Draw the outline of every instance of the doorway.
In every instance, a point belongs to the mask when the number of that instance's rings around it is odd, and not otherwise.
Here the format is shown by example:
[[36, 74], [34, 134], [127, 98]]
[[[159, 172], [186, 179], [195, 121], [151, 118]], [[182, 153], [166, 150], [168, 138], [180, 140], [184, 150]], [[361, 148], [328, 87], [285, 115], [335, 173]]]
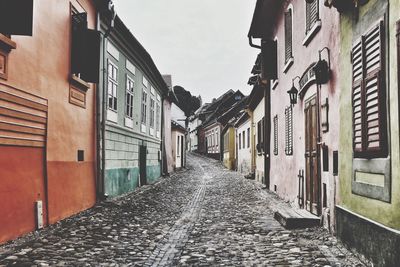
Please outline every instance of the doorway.
[[320, 215], [320, 189], [319, 164], [318, 137], [318, 125], [317, 112], [316, 97], [314, 96], [305, 102], [305, 141], [306, 185], [306, 209], [312, 213], [316, 215]]
[[147, 183], [147, 173], [146, 169], [147, 153], [147, 147], [144, 145], [140, 145], [139, 148], [139, 170], [140, 186], [146, 185]]

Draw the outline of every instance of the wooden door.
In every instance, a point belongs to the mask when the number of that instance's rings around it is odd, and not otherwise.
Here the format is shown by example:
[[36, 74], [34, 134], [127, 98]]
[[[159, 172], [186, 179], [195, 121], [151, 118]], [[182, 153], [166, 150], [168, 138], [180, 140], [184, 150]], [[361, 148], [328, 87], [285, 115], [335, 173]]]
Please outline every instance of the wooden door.
[[320, 215], [320, 188], [319, 165], [319, 160], [317, 140], [317, 130], [318, 125], [317, 120], [317, 113], [316, 98], [314, 97], [305, 103], [305, 145], [306, 177], [306, 209], [316, 215]]
[[146, 169], [147, 153], [147, 147], [143, 145], [140, 145], [139, 148], [139, 166], [140, 186], [146, 185], [147, 183], [147, 173]]

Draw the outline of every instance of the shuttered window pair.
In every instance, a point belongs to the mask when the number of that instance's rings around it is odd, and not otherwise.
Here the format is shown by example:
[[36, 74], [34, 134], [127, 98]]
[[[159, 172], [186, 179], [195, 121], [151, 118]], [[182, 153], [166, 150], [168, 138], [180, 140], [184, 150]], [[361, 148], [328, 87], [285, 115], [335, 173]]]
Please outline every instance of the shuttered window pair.
[[306, 34], [311, 30], [314, 25], [319, 19], [319, 0], [314, 0], [310, 3], [309, 4], [306, 0]]
[[292, 107], [290, 106], [285, 109], [285, 154], [288, 155], [292, 155], [293, 153], [293, 118]]
[[278, 155], [278, 117], [277, 115], [273, 118], [274, 132], [274, 155]]
[[354, 156], [363, 158], [382, 157], [386, 157], [388, 152], [387, 146], [387, 121], [386, 98], [385, 73], [385, 35], [384, 22], [382, 21], [364, 35], [354, 44], [351, 55], [352, 63], [352, 96], [353, 118], [353, 142]]
[[292, 46], [292, 18], [293, 14], [292, 13], [292, 9], [290, 9], [286, 12], [285, 13], [285, 63], [287, 63], [292, 57], [293, 59]]

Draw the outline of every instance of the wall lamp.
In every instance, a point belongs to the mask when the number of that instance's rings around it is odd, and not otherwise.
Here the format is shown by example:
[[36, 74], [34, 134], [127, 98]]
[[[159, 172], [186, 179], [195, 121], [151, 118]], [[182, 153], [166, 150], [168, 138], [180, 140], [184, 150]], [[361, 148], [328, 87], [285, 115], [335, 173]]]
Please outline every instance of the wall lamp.
[[290, 103], [292, 106], [298, 103], [297, 102], [298, 91], [294, 85], [294, 81], [297, 79], [302, 79], [298, 76], [297, 76], [292, 79], [292, 88], [286, 92], [289, 94], [290, 99]]

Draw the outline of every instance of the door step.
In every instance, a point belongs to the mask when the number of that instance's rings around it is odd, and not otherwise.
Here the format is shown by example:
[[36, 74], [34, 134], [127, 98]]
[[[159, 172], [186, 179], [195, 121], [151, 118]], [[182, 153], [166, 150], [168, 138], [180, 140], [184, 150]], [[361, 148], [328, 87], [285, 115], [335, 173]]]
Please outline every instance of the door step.
[[297, 229], [314, 227], [320, 225], [320, 218], [314, 215], [303, 209], [294, 209], [290, 207], [281, 207], [274, 213], [274, 218], [284, 227], [287, 229]]

